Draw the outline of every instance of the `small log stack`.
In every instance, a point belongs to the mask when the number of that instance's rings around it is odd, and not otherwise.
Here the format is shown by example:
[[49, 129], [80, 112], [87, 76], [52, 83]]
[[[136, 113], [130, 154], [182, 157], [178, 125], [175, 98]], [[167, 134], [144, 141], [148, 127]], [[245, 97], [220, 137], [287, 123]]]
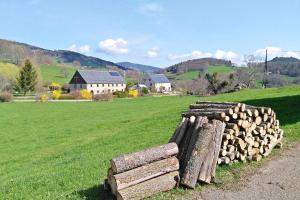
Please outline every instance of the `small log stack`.
[[108, 171], [108, 177], [106, 182], [112, 193], [118, 200], [141, 199], [151, 196], [164, 191], [170, 190], [178, 185], [179, 177], [179, 162], [176, 156], [178, 152], [178, 147], [176, 143], [168, 143], [168, 144], [148, 149], [142, 151], [124, 155], [111, 159], [111, 165]]
[[180, 149], [179, 151], [184, 150], [182, 146], [181, 137], [189, 132], [188, 127], [196, 117], [206, 117], [210, 120], [215, 119], [223, 121], [225, 124], [225, 129], [221, 141], [221, 147], [219, 153], [219, 157], [217, 161], [218, 164], [229, 164], [240, 161], [244, 162], [248, 160], [260, 161], [263, 157], [268, 156], [274, 147], [282, 147], [283, 130], [279, 126], [279, 121], [276, 117], [276, 113], [271, 108], [265, 107], [260, 107], [248, 105], [242, 103], [224, 102], [213, 102], [199, 101], [194, 104], [190, 105], [190, 110], [187, 112], [182, 114], [182, 121], [178, 126], [171, 140], [177, 143]]

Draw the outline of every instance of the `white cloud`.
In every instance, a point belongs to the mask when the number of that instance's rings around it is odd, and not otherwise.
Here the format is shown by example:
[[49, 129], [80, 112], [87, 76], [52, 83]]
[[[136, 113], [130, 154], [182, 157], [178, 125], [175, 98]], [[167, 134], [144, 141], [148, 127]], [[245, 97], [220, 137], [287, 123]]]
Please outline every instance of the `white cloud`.
[[218, 49], [216, 52], [214, 57], [218, 59], [222, 59], [229, 60], [233, 61], [233, 62], [240, 58], [240, 57], [237, 53], [230, 51], [225, 51]]
[[291, 57], [300, 58], [300, 52], [290, 51], [283, 51], [282, 48], [278, 47], [274, 47], [270, 46], [272, 47], [267, 47], [260, 49], [256, 50], [253, 54], [256, 58], [261, 60], [265, 58], [266, 50], [267, 48], [268, 54], [268, 60], [272, 59], [276, 57]]
[[146, 57], [150, 58], [154, 58], [158, 56], [159, 54], [159, 48], [158, 47], [155, 47], [151, 48], [151, 49], [147, 51], [147, 53]]
[[140, 7], [140, 11], [144, 14], [153, 14], [151, 15], [161, 13], [163, 11], [163, 7], [159, 4], [155, 3], [146, 3], [148, 4], [144, 4]]
[[108, 54], [127, 54], [129, 51], [128, 47], [127, 49], [128, 42], [122, 38], [117, 38], [119, 39], [108, 39], [101, 41], [100, 41], [98, 45], [100, 50]]
[[76, 44], [72, 44], [68, 49], [68, 50], [81, 53], [86, 53], [90, 52], [90, 46], [88, 45], [84, 45], [77, 47]]
[[213, 55], [213, 54], [206, 52], [196, 51], [192, 51], [191, 53], [175, 55], [176, 54], [171, 54], [168, 56], [169, 60], [177, 60], [181, 61], [195, 59], [208, 57], [212, 57]]

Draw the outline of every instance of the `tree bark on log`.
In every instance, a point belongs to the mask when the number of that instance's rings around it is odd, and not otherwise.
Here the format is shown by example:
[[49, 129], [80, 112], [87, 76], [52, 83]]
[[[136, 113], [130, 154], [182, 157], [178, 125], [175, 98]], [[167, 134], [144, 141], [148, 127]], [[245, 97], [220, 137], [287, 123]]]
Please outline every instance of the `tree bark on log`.
[[180, 122], [180, 127], [176, 129], [176, 134], [175, 132], [173, 136], [169, 141], [169, 143], [174, 142], [179, 146], [183, 138], [185, 133], [188, 128], [189, 122], [189, 118], [185, 118], [185, 119], [181, 124]]
[[151, 179], [141, 183], [118, 191], [117, 196], [117, 200], [137, 200], [149, 197], [158, 193], [170, 190], [176, 187], [177, 183], [179, 179], [179, 175], [178, 170], [174, 172], [168, 173], [164, 175]]
[[184, 139], [179, 148], [179, 151], [178, 158], [180, 162], [180, 175], [181, 175], [183, 171], [183, 167], [181, 167], [185, 165], [185, 162], [186, 154], [190, 145], [192, 135], [195, 135], [197, 131], [204, 123], [208, 123], [208, 121], [207, 117], [198, 116], [195, 120], [192, 126], [191, 125], [185, 135]]
[[110, 184], [113, 191], [117, 191], [145, 181], [162, 175], [171, 172], [180, 170], [179, 169], [179, 162], [177, 158], [176, 157], [173, 157], [158, 161], [139, 167], [119, 174], [113, 175], [110, 180], [111, 184]]
[[198, 181], [201, 181], [206, 183], [210, 183], [211, 179], [215, 177], [215, 172], [221, 146], [223, 134], [225, 129], [225, 123], [222, 122], [218, 120], [212, 120], [212, 123], [214, 127], [214, 129], [210, 146], [209, 145], [209, 150], [205, 159], [201, 167], [200, 172], [198, 179]]
[[128, 154], [123, 155], [112, 159], [111, 162], [111, 168], [113, 173], [116, 174], [124, 172], [134, 168], [136, 168], [149, 163], [163, 159], [176, 155], [178, 152], [178, 147], [176, 143], [170, 143], [163, 145], [144, 150], [139, 152]]
[[188, 149], [186, 156], [186, 160], [183, 166], [183, 174], [182, 174], [180, 183], [184, 186], [188, 187], [189, 188], [194, 188], [196, 184], [198, 179], [201, 166], [206, 156], [208, 150], [209, 144], [212, 138], [212, 134], [214, 127], [213, 125], [208, 123], [204, 123], [200, 128], [196, 129], [196, 131], [192, 136], [191, 142]]

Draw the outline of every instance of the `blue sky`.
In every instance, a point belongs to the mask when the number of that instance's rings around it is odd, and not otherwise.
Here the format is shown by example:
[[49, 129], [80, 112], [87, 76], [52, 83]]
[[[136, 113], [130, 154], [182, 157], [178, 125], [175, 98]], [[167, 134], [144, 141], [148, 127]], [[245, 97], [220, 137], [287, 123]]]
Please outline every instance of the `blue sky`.
[[154, 1], [138, 0], [88, 0], [0, 0], [0, 38], [23, 42], [50, 49], [68, 49], [115, 62], [122, 61], [127, 61], [164, 67], [185, 60], [193, 58], [212, 57], [230, 59], [237, 63], [241, 63], [245, 54], [252, 54], [262, 56], [267, 46], [271, 56], [291, 56], [300, 57], [300, 40], [300, 0], [205, 0], [158, 0]]

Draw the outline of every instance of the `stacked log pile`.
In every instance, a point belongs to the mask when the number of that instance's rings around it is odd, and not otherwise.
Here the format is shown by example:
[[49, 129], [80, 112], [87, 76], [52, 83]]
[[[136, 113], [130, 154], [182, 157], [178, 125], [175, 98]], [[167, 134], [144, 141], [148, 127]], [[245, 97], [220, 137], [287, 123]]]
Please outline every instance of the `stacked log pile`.
[[221, 147], [219, 153], [219, 157], [217, 161], [218, 164], [230, 164], [234, 162], [251, 160], [260, 161], [263, 157], [268, 156], [275, 146], [280, 147], [282, 146], [283, 131], [279, 126], [279, 121], [276, 117], [276, 113], [271, 108], [252, 106], [240, 103], [224, 102], [207, 102], [199, 101], [194, 104], [190, 105], [190, 110], [187, 112], [182, 114], [183, 118], [182, 121], [176, 130], [180, 130], [179, 133], [175, 133], [172, 140], [179, 145], [180, 151], [185, 148], [181, 143], [181, 137], [189, 132], [187, 124], [191, 124], [195, 117], [206, 117], [209, 119], [217, 119], [225, 122], [225, 129], [222, 138]]
[[179, 162], [176, 156], [178, 152], [178, 147], [176, 143], [170, 143], [168, 144], [129, 154], [124, 155], [111, 159], [111, 165], [108, 171], [108, 176], [107, 183], [112, 193], [118, 200], [141, 199], [157, 194], [157, 193], [169, 190], [177, 186], [179, 179]]

